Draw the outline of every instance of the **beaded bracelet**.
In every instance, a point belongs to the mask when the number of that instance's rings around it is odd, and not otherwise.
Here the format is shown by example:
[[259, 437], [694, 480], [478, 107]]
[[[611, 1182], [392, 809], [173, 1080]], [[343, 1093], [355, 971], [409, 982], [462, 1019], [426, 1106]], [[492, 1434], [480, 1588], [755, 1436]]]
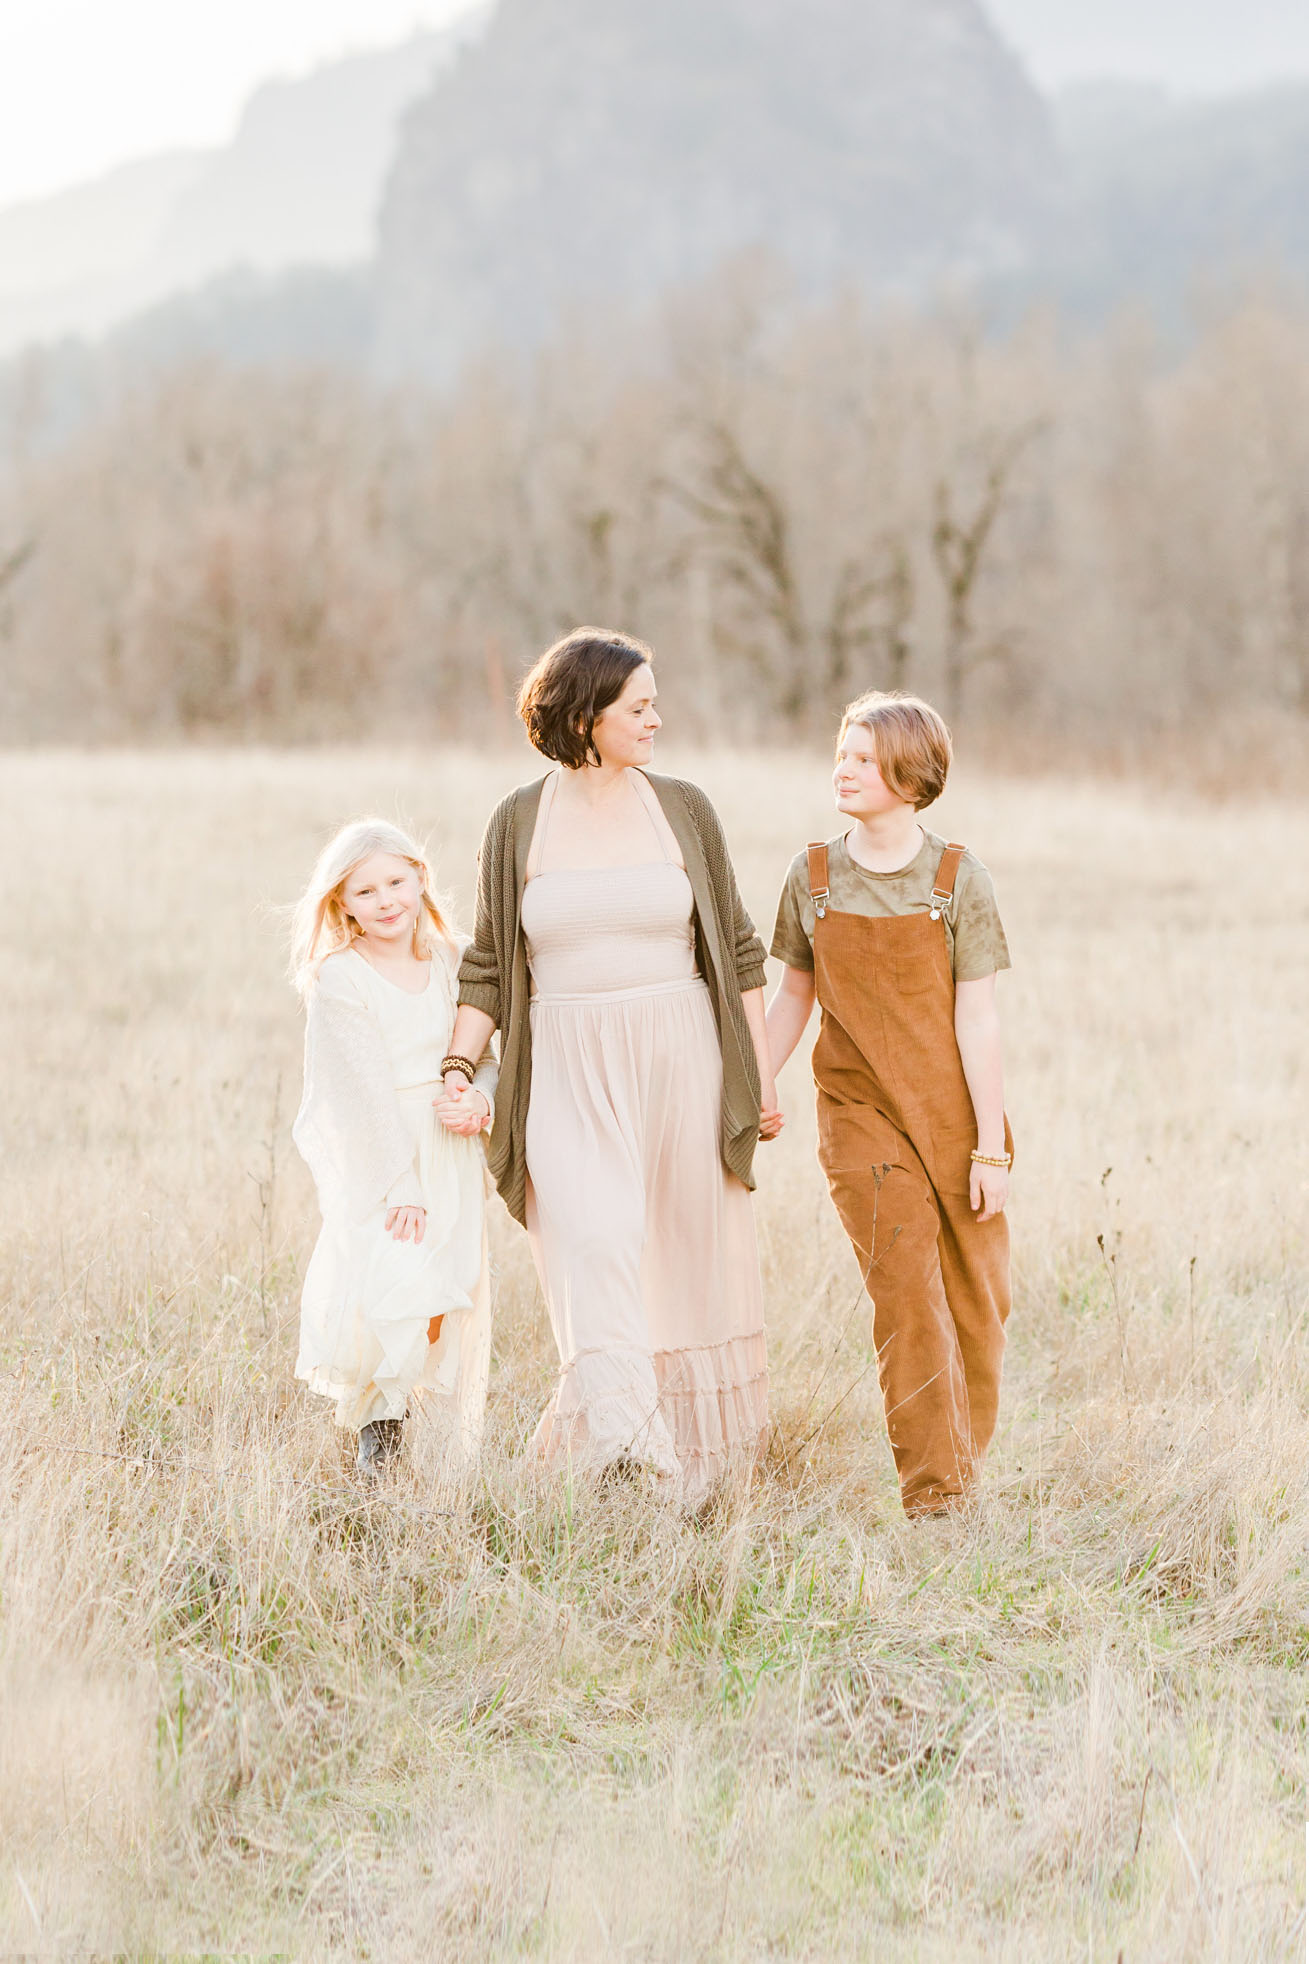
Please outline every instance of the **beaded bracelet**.
[[443, 1079], [448, 1072], [455, 1071], [462, 1073], [471, 1083], [476, 1073], [476, 1065], [466, 1058], [461, 1056], [451, 1054], [442, 1059], [440, 1067], [440, 1074]]
[[1011, 1164], [1011, 1155], [1007, 1153], [1002, 1156], [990, 1156], [975, 1150], [970, 1153], [971, 1162], [977, 1164], [1007, 1169]]

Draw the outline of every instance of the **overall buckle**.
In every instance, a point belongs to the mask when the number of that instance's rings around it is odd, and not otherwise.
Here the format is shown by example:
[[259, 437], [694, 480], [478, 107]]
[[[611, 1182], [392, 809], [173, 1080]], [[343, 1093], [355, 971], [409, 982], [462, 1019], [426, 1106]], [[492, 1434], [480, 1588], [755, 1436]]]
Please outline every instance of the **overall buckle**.
[[824, 919], [828, 910], [828, 902], [830, 895], [830, 888], [824, 887], [813, 892], [811, 896], [813, 900], [817, 919]]
[[942, 918], [942, 914], [947, 910], [953, 897], [952, 893], [933, 888], [930, 898], [931, 902], [930, 920], [936, 921]]

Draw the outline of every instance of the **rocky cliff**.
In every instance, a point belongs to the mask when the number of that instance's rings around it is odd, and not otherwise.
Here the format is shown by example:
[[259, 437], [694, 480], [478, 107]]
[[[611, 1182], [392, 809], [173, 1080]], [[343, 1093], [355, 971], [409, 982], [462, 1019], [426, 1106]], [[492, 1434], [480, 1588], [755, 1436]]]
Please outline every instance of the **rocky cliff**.
[[1043, 103], [975, 0], [658, 0], [503, 0], [488, 30], [407, 114], [382, 204], [378, 268], [379, 358], [384, 371], [447, 379], [487, 341], [533, 342], [547, 335], [571, 307], [595, 299], [643, 300], [705, 273], [732, 252], [762, 243], [782, 254], [810, 287], [852, 281], [873, 292], [922, 294], [947, 273], [981, 276], [1026, 262], [1058, 161]]

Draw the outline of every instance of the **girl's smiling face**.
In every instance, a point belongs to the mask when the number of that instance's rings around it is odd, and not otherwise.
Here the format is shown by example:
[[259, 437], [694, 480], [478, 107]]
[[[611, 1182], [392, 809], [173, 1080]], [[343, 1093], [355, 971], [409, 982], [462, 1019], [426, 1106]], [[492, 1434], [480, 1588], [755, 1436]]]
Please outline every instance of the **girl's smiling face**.
[[836, 807], [843, 815], [857, 819], [871, 819], [907, 806], [907, 801], [891, 789], [882, 777], [872, 732], [863, 724], [850, 724], [838, 749], [833, 778]]
[[355, 867], [345, 880], [341, 890], [342, 905], [366, 937], [391, 950], [410, 944], [418, 919], [421, 890], [419, 871], [410, 861], [397, 855], [377, 853]]
[[643, 766], [651, 762], [655, 735], [662, 725], [655, 707], [656, 689], [651, 667], [645, 663], [632, 671], [621, 694], [594, 721], [593, 742], [603, 764], [616, 768]]

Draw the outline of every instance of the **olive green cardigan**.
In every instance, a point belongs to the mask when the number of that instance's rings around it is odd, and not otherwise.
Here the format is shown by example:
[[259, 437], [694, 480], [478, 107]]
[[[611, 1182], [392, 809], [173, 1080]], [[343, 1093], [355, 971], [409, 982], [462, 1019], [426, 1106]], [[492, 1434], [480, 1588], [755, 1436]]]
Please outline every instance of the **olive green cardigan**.
[[[488, 1141], [488, 1164], [510, 1213], [524, 1223], [526, 1204], [526, 1121], [531, 1082], [530, 983], [521, 916], [526, 864], [544, 783], [543, 777], [510, 793], [491, 814], [481, 844], [474, 934], [461, 963], [459, 1001], [489, 1014], [501, 1032], [500, 1071], [493, 1128]], [[690, 782], [646, 773], [683, 855], [694, 898], [695, 943], [699, 972], [707, 983], [723, 1054], [721, 1147], [724, 1164], [750, 1188], [760, 1113], [760, 1088], [756, 1055], [742, 1004], [742, 993], [764, 985], [765, 950], [741, 901], [721, 824], [707, 795]]]

